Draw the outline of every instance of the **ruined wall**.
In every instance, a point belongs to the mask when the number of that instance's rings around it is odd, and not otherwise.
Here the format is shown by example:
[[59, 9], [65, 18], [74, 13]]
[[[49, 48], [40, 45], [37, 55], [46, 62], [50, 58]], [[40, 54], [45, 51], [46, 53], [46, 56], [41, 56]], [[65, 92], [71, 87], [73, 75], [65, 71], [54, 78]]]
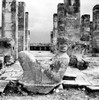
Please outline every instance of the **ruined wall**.
[[69, 39], [73, 41], [78, 41], [80, 38], [80, 0], [64, 0], [64, 3], [65, 7], [64, 5], [65, 9], [65, 30], [66, 34], [68, 34]]
[[25, 50], [25, 3], [23, 2], [18, 2], [18, 51], [22, 51]]
[[99, 52], [99, 5], [95, 5], [93, 9], [93, 46], [94, 52], [97, 52], [95, 53]]
[[14, 51], [13, 55], [15, 58], [16, 60], [17, 58], [17, 47], [16, 43], [17, 45], [16, 41], [17, 43], [16, 36], [17, 38], [16, 29], [16, 20], [17, 22], [16, 15], [17, 10], [16, 5], [16, 0], [3, 0], [2, 3], [2, 36], [0, 37], [4, 38], [8, 38], [13, 40], [11, 41], [14, 42], [14, 49], [13, 47]]
[[58, 21], [58, 18], [56, 12], [53, 16], [53, 49], [55, 50], [53, 50], [55, 54], [57, 51], [57, 41], [58, 29], [57, 25]]
[[28, 50], [28, 17], [29, 13], [27, 12], [25, 12], [25, 50]]
[[90, 15], [86, 14], [84, 15], [82, 15], [81, 20], [81, 33], [80, 31], [81, 35], [81, 40], [84, 41], [89, 41], [90, 39]]

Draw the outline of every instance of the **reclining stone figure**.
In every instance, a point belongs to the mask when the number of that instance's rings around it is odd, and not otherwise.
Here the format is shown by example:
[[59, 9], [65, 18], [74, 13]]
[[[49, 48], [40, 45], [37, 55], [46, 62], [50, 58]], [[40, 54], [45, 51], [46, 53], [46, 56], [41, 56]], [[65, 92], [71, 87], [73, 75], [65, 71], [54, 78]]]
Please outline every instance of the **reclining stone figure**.
[[49, 65], [49, 68], [43, 69], [42, 68], [41, 64], [38, 63], [34, 56], [30, 53], [26, 51], [23, 51], [19, 53], [19, 61], [22, 67], [24, 72], [22, 78], [19, 79], [19, 83], [23, 84], [24, 87], [29, 91], [31, 91], [37, 93], [48, 93], [54, 88], [58, 85], [59, 85], [62, 80], [63, 77], [66, 70], [68, 66], [69, 61], [69, 57], [66, 52], [67, 48], [66, 46], [66, 50], [64, 49], [63, 51], [59, 50], [59, 52], [54, 56], [56, 57], [52, 58], [52, 64]]

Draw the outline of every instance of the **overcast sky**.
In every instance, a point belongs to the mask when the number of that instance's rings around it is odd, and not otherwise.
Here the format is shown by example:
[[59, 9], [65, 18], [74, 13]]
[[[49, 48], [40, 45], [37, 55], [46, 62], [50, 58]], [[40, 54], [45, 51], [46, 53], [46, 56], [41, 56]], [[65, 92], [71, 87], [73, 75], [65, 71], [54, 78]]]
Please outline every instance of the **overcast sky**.
[[[36, 43], [43, 42], [43, 43], [46, 42], [46, 43], [50, 42], [50, 31], [52, 30], [53, 26], [53, 13], [56, 13], [57, 11], [57, 4], [59, 3], [63, 3], [63, 0], [21, 0], [22, 1], [26, 2], [26, 11], [30, 12], [29, 13], [29, 28], [31, 32], [31, 42], [38, 42]], [[99, 0], [81, 0], [81, 15], [84, 14], [90, 14], [92, 16], [92, 9], [94, 5], [99, 4]], [[1, 10], [0, 12], [0, 20], [1, 18]], [[0, 0], [0, 5], [1, 3], [1, 1], [3, 0]], [[19, 0], [17, 0], [19, 1], [21, 1]], [[92, 19], [92, 17], [90, 18]], [[0, 21], [1, 23], [1, 19]]]

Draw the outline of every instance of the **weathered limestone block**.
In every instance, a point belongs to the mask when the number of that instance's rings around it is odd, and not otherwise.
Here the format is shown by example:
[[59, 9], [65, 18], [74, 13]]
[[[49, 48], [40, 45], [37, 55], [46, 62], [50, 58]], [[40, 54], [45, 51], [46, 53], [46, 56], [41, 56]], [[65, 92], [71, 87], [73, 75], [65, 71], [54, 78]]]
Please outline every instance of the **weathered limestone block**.
[[89, 41], [90, 39], [90, 15], [86, 14], [84, 15], [82, 15], [81, 20], [81, 40], [84, 41]]
[[93, 36], [92, 40], [93, 44], [92, 42], [93, 47], [92, 45], [93, 49], [93, 50], [95, 53], [99, 53], [99, 5], [95, 5], [93, 9]]

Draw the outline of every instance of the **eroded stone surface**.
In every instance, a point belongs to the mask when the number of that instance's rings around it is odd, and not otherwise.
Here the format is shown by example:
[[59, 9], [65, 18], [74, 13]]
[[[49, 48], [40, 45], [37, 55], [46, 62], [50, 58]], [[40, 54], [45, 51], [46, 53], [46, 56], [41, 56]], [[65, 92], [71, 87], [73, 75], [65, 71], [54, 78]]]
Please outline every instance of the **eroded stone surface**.
[[[50, 65], [48, 66], [50, 67], [42, 70], [42, 68], [40, 64], [38, 64], [38, 63], [34, 57], [34, 56], [30, 54], [32, 53], [28, 53], [27, 51], [23, 51], [19, 53], [19, 61], [23, 69], [24, 73], [23, 72], [23, 77], [18, 81], [23, 84], [24, 84], [25, 87], [31, 91], [34, 92], [35, 88], [36, 90], [37, 91], [41, 93], [40, 91], [42, 90], [42, 94], [44, 90], [45, 91], [46, 91], [47, 94], [51, 89], [49, 87], [53, 88], [52, 89], [56, 86], [58, 85], [56, 84], [60, 84], [61, 81], [67, 68], [69, 62], [69, 58], [67, 54], [65, 53], [61, 53], [57, 55], [52, 59], [53, 61], [54, 62]], [[28, 88], [32, 87], [31, 88], [31, 89]]]

